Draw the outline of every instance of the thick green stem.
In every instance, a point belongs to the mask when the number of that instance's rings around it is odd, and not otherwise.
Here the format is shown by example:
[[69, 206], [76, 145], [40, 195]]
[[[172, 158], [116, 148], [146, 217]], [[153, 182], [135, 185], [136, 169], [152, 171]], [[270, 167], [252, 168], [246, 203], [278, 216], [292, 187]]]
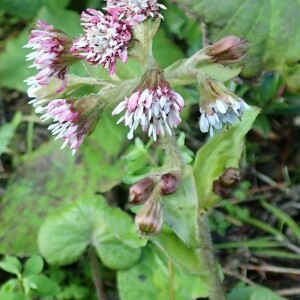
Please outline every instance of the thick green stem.
[[204, 263], [206, 267], [207, 277], [207, 282], [209, 286], [209, 296], [210, 300], [225, 300], [225, 297], [221, 281], [218, 272], [214, 255], [212, 241], [210, 231], [207, 222], [207, 214], [200, 216], [199, 221], [199, 232], [200, 238], [203, 243], [203, 247], [198, 249], [198, 255], [200, 260]]
[[185, 163], [182, 156], [175, 137], [173, 136], [175, 135], [168, 135], [168, 134], [160, 138], [161, 144], [166, 154], [166, 161], [165, 166], [171, 169], [173, 168], [175, 170], [183, 171], [184, 167], [185, 167]]
[[93, 281], [94, 281], [94, 285], [96, 290], [98, 300], [105, 300], [107, 299], [106, 296], [103, 283], [101, 279], [100, 271], [100, 267], [96, 252], [94, 248], [92, 247], [90, 247], [89, 252], [89, 256], [91, 265]]
[[[199, 236], [203, 246], [197, 249], [197, 253], [199, 258], [199, 262], [203, 263], [203, 273], [207, 275], [207, 283], [209, 287], [209, 296], [210, 300], [225, 300], [225, 296], [223, 290], [222, 284], [219, 276], [215, 259], [214, 254], [211, 236], [207, 221], [207, 213], [199, 215]], [[165, 165], [176, 170], [183, 170], [185, 165], [180, 152], [176, 139], [172, 136], [166, 136], [160, 139], [162, 146], [166, 153], [168, 159]]]

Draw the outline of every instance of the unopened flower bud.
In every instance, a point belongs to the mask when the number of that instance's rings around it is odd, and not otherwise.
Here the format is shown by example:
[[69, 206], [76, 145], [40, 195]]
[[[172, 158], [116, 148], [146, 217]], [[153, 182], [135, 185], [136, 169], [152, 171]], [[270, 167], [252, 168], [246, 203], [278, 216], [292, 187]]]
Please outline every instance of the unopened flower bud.
[[229, 186], [233, 186], [239, 183], [241, 179], [240, 174], [240, 173], [239, 169], [235, 168], [229, 168], [225, 170], [223, 174], [219, 179], [221, 180], [224, 185]]
[[162, 204], [158, 201], [154, 201], [153, 199], [149, 199], [143, 206], [136, 216], [135, 221], [135, 223], [141, 235], [147, 235], [156, 234], [161, 230], [163, 223], [163, 209]]
[[247, 40], [235, 37], [236, 36], [227, 36], [219, 41], [207, 47], [204, 51], [206, 55], [210, 56], [213, 61], [222, 64], [229, 64], [241, 61], [245, 57], [247, 50]]
[[179, 177], [177, 174], [171, 173], [165, 173], [161, 178], [161, 193], [162, 195], [166, 195], [174, 193], [177, 189], [179, 185]]
[[130, 204], [144, 204], [151, 194], [155, 186], [155, 183], [153, 179], [148, 177], [147, 177], [143, 179], [131, 186], [129, 193], [130, 195]]
[[235, 168], [229, 168], [224, 171], [224, 172], [219, 178], [213, 182], [213, 192], [222, 197], [229, 197], [233, 189], [237, 186], [241, 179], [239, 170]]

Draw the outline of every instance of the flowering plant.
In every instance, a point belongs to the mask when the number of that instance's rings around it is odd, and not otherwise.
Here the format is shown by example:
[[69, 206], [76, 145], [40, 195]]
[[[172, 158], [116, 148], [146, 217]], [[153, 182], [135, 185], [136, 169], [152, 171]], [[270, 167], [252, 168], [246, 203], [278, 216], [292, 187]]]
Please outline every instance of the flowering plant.
[[[163, 70], [153, 54], [153, 42], [163, 18], [163, 11], [166, 7], [154, 0], [132, 1], [107, 1], [103, 11], [90, 8], [81, 13], [82, 35], [71, 37], [43, 21], [37, 21], [38, 30], [33, 30], [25, 47], [34, 50], [27, 57], [38, 71], [36, 75], [27, 79], [29, 97], [34, 98], [30, 102], [45, 123], [51, 121], [48, 128], [55, 137], [63, 139], [63, 147], [68, 146], [74, 154], [105, 118], [114, 119], [116, 131], [118, 126], [129, 126], [127, 138], [132, 139], [144, 149], [144, 145], [138, 138], [149, 140], [147, 152], [152, 146], [158, 153], [156, 160], [150, 157], [150, 165], [147, 169], [137, 168], [135, 176], [125, 176], [123, 181], [131, 184], [130, 193], [130, 203], [135, 214], [135, 231], [122, 228], [112, 228], [102, 235], [101, 230], [86, 239], [78, 253], [58, 256], [59, 248], [64, 246], [54, 243], [49, 247], [55, 231], [59, 232], [62, 227], [79, 227], [66, 215], [76, 215], [86, 203], [80, 201], [61, 216], [64, 221], [46, 222], [41, 229], [39, 237], [40, 251], [49, 263], [64, 264], [76, 260], [88, 245], [95, 248], [103, 263], [107, 266], [120, 271], [120, 278], [124, 278], [124, 269], [131, 274], [141, 258], [141, 252], [153, 252], [152, 245], [156, 245], [177, 267], [185, 269], [185, 276], [192, 276], [194, 284], [205, 281], [205, 291], [196, 296], [209, 296], [213, 299], [225, 299], [216, 264], [213, 258], [211, 241], [206, 221], [209, 210], [220, 200], [215, 181], [222, 186], [223, 173], [231, 167], [238, 173], [239, 161], [244, 137], [258, 113], [223, 83], [238, 75], [242, 67], [240, 63], [245, 57], [247, 49], [246, 40], [230, 36], [195, 52], [192, 56], [175, 62]], [[198, 92], [198, 115], [199, 129], [204, 133], [209, 132], [212, 138], [199, 150], [194, 163], [194, 171], [185, 155], [188, 151], [178, 144], [177, 136], [187, 130], [187, 125], [195, 121], [186, 119], [183, 112], [189, 108], [186, 92], [187, 86], [194, 86]], [[98, 212], [105, 221], [104, 211], [125, 219], [124, 224], [130, 223], [130, 218], [110, 209], [107, 205], [93, 200], [90, 204], [92, 208], [77, 216], [85, 220], [82, 226], [87, 233], [96, 223]], [[69, 70], [78, 64], [84, 64], [86, 68], [97, 69], [105, 76], [74, 76]], [[131, 258], [111, 260], [106, 254], [119, 242]], [[177, 245], [186, 256], [191, 256], [195, 261], [188, 267], [179, 258], [171, 243]], [[124, 64], [129, 66], [127, 77], [121, 78], [118, 72]], [[129, 72], [131, 63], [137, 65], [138, 70], [132, 77]], [[90, 88], [90, 92], [79, 96], [75, 93], [82, 88]], [[129, 153], [122, 158], [129, 161], [136, 159], [136, 154]], [[211, 151], [214, 151], [215, 164], [209, 167]], [[232, 141], [235, 145], [232, 150], [229, 145]], [[93, 250], [90, 258], [95, 261]], [[207, 175], [207, 180], [200, 177]], [[198, 279], [204, 274], [205, 279]], [[99, 290], [100, 298], [103, 292]]]

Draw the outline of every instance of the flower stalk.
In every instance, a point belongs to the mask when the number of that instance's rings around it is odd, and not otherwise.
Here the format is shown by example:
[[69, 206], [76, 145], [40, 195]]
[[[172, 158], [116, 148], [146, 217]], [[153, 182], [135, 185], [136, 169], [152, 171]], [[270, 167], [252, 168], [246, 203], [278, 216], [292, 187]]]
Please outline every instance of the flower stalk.
[[207, 281], [209, 288], [209, 299], [214, 300], [225, 300], [225, 297], [220, 277], [217, 268], [217, 266], [214, 254], [212, 241], [207, 219], [207, 213], [199, 216], [199, 235], [202, 242], [203, 246], [197, 250], [197, 255], [198, 253], [199, 260], [203, 262], [207, 270], [203, 270], [207, 275]]
[[103, 282], [101, 278], [100, 270], [100, 266], [99, 262], [95, 249], [91, 246], [89, 250], [89, 257], [91, 266], [92, 276], [96, 292], [98, 300], [107, 300]]

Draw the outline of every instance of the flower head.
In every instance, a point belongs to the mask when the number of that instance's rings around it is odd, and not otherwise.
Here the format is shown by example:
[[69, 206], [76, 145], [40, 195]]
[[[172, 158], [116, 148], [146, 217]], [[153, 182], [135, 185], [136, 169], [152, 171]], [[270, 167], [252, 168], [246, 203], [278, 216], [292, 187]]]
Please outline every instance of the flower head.
[[65, 141], [62, 147], [63, 149], [67, 144], [71, 150], [72, 148], [74, 154], [83, 141], [84, 137], [90, 134], [93, 130], [100, 116], [100, 111], [94, 109], [97, 102], [94, 96], [89, 96], [76, 101], [71, 101], [64, 99], [56, 99], [49, 102], [47, 106], [43, 108], [41, 119], [44, 121], [52, 119], [53, 123], [48, 128], [56, 138], [61, 138]]
[[136, 91], [128, 98], [126, 97], [115, 109], [112, 114], [115, 115], [120, 113], [125, 110], [125, 114], [119, 119], [117, 123], [124, 121], [125, 125], [129, 127], [128, 139], [132, 139], [134, 130], [136, 130], [139, 125], [141, 125], [143, 131], [148, 132], [148, 136], [153, 136], [154, 140], [156, 140], [158, 135], [168, 133], [170, 136], [172, 133], [171, 128], [178, 126], [181, 121], [179, 114], [184, 105], [184, 100], [179, 94], [169, 88], [169, 84], [164, 78], [161, 72], [155, 69], [148, 71], [143, 77], [139, 86]]
[[203, 52], [210, 57], [212, 61], [222, 64], [229, 64], [238, 62], [245, 58], [247, 51], [247, 40], [235, 37], [236, 36], [227, 36], [219, 41], [207, 47]]
[[60, 88], [61, 84], [60, 80], [56, 78], [51, 78], [51, 79], [47, 85], [43, 86], [39, 85], [37, 80], [36, 80], [35, 76], [28, 77], [25, 81], [29, 87], [28, 86], [27, 93], [28, 97], [33, 98], [35, 98], [29, 101], [29, 104], [32, 104], [35, 109], [36, 113], [42, 113], [44, 110], [44, 108], [51, 100], [52, 99], [56, 97], [57, 90]]
[[231, 125], [236, 123], [239, 118], [243, 115], [244, 110], [251, 108], [240, 98], [230, 91], [224, 86], [220, 83], [210, 79], [206, 79], [203, 84], [201, 89], [201, 93], [200, 114], [199, 127], [202, 132], [209, 132], [212, 137], [215, 129], [221, 129], [224, 123], [225, 124]]
[[61, 92], [66, 86], [66, 73], [69, 66], [77, 60], [70, 53], [72, 42], [65, 33], [42, 21], [37, 21], [37, 26], [41, 29], [37, 30], [32, 30], [31, 34], [29, 37], [28, 43], [23, 47], [27, 48], [31, 48], [35, 51], [27, 55], [27, 60], [35, 60], [32, 66], [41, 71], [35, 76], [37, 84], [44, 86], [48, 84], [51, 80], [54, 77], [62, 80], [62, 84], [57, 92]]
[[84, 27], [85, 34], [74, 41], [70, 52], [75, 56], [86, 60], [90, 63], [95, 65], [100, 63], [104, 68], [108, 69], [110, 74], [114, 74], [116, 67], [117, 59], [121, 59], [121, 61], [126, 62], [128, 58], [128, 50], [127, 52], [128, 45], [131, 39], [131, 26], [126, 22], [118, 19], [110, 15], [105, 15], [100, 11], [93, 9], [88, 9], [81, 14], [82, 24]]
[[135, 218], [135, 223], [141, 235], [146, 235], [157, 234], [161, 230], [163, 223], [163, 208], [159, 198], [155, 200], [151, 198], [142, 206], [141, 210], [138, 213]]
[[163, 16], [159, 12], [160, 9], [166, 9], [166, 7], [154, 0], [123, 0], [119, 1], [115, 0], [108, 0], [107, 3], [106, 9], [108, 13], [120, 19], [124, 17], [129, 21], [133, 21], [133, 23], [138, 22], [143, 22], [146, 18], [150, 17], [154, 18], [159, 17], [163, 19]]

